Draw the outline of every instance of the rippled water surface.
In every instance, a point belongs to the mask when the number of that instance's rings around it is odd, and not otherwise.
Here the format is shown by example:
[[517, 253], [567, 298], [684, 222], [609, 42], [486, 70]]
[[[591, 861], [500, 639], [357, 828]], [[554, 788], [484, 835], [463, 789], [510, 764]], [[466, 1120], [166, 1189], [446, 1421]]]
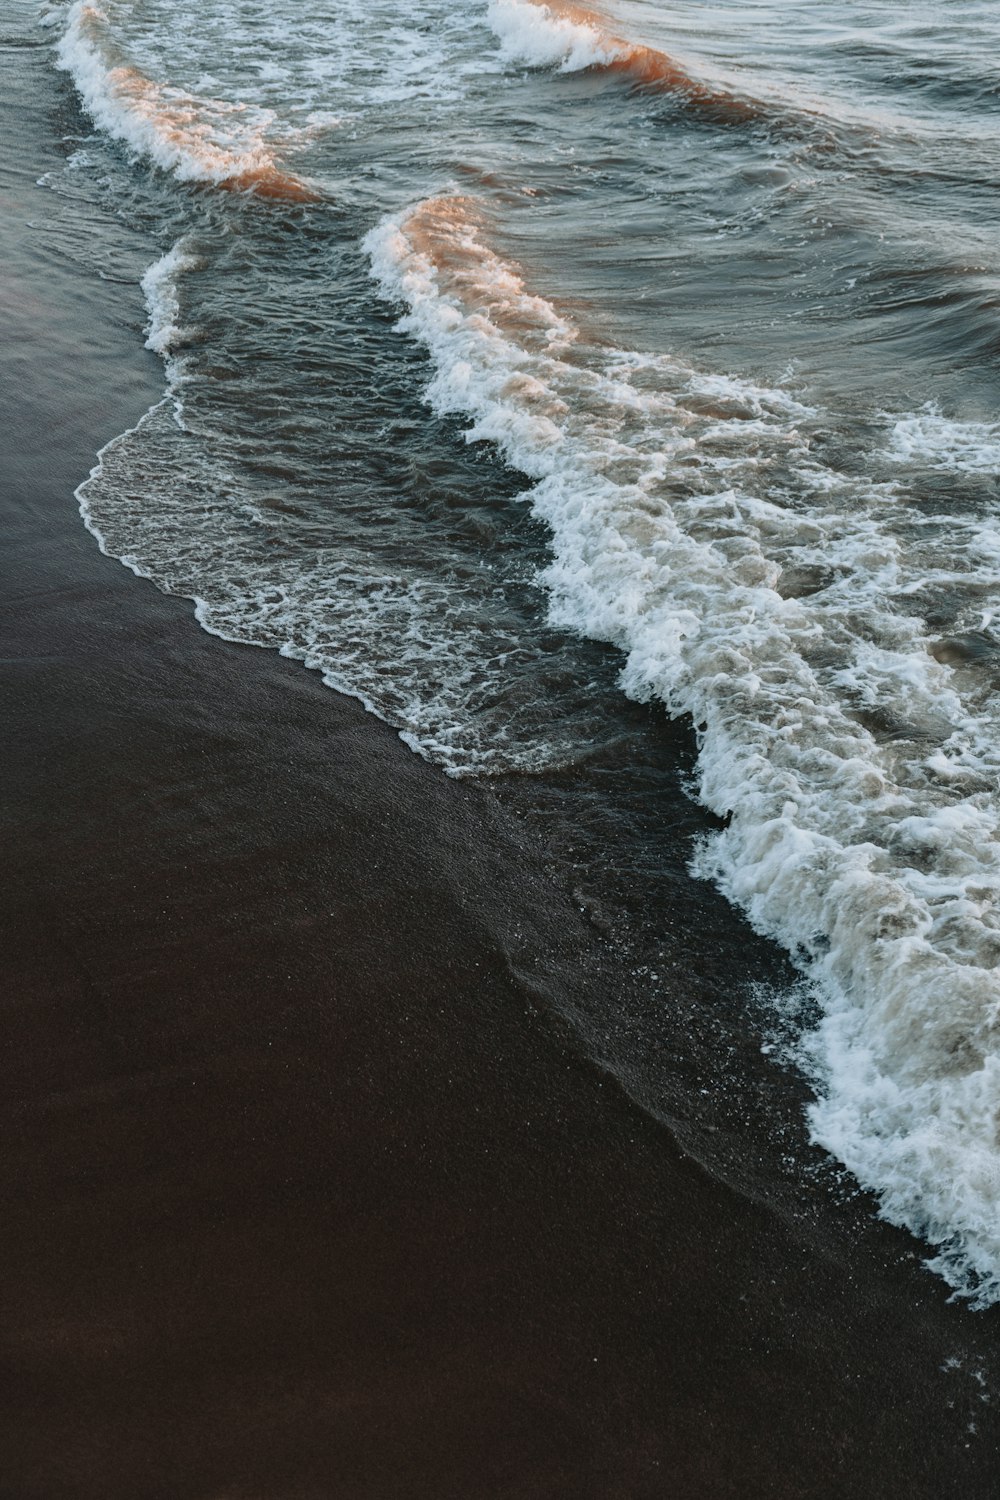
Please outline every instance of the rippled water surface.
[[[531, 0], [418, 0], [412, 4], [111, 0], [45, 9], [54, 56], [84, 111], [63, 170], [50, 176], [53, 236], [71, 236], [104, 275], [126, 275], [138, 238], [159, 248], [144, 274], [149, 346], [164, 358], [165, 396], [133, 431], [111, 442], [80, 496], [85, 519], [105, 549], [168, 591], [192, 598], [205, 628], [298, 657], [397, 726], [413, 748], [453, 773], [523, 778], [522, 799], [544, 818], [572, 785], [614, 789], [582, 800], [578, 867], [613, 844], [632, 906], [669, 947], [672, 902], [693, 869], [789, 954], [809, 989], [797, 1052], [814, 1085], [810, 1131], [902, 1223], [935, 1245], [936, 1269], [981, 1303], [1000, 1296], [998, 1096], [1000, 548], [997, 403], [1000, 15], [987, 4], [670, 5], [624, 0], [601, 9]], [[704, 908], [705, 934], [738, 970], [741, 934]], [[665, 712], [697, 730], [697, 764], [665, 722]], [[710, 815], [677, 815], [679, 777]], [[120, 242], [86, 237], [95, 214], [120, 225]]]

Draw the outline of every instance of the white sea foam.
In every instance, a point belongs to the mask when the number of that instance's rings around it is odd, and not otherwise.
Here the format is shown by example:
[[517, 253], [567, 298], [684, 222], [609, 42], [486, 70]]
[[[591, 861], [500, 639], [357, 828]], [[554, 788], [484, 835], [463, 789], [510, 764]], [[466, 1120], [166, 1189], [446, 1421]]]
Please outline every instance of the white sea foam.
[[896, 462], [925, 464], [930, 467], [959, 473], [980, 474], [1000, 473], [1000, 423], [962, 421], [946, 418], [935, 403], [928, 403], [916, 413], [893, 419], [888, 457]]
[[501, 43], [501, 56], [507, 61], [534, 67], [559, 67], [562, 71], [571, 72], [608, 64], [625, 54], [626, 50], [593, 21], [560, 14], [531, 0], [491, 0], [488, 13], [489, 22]]
[[180, 297], [178, 279], [186, 271], [196, 269], [200, 258], [189, 248], [187, 240], [182, 239], [147, 269], [141, 280], [141, 286], [147, 305], [149, 316], [145, 346], [167, 359], [191, 333], [180, 325]]
[[366, 241], [384, 295], [408, 308], [399, 326], [428, 349], [435, 370], [426, 398], [437, 411], [468, 415], [470, 440], [489, 439], [536, 484], [530, 500], [551, 531], [553, 559], [546, 573], [552, 620], [622, 649], [624, 691], [691, 715], [699, 729], [701, 797], [729, 826], [699, 849], [694, 865], [796, 957], [823, 997], [826, 1015], [806, 1047], [820, 1094], [810, 1113], [815, 1136], [881, 1197], [884, 1213], [937, 1245], [935, 1266], [957, 1291], [984, 1303], [1000, 1298], [1000, 1154], [996, 1135], [1000, 1062], [1000, 852], [997, 797], [1000, 745], [992, 688], [971, 665], [939, 660], [915, 607], [923, 593], [968, 586], [973, 600], [1000, 587], [1000, 533], [993, 522], [930, 524], [891, 486], [865, 484], [821, 466], [808, 451], [809, 412], [782, 390], [700, 377], [678, 360], [589, 347], [490, 250], [469, 204], [439, 199], [378, 227]]

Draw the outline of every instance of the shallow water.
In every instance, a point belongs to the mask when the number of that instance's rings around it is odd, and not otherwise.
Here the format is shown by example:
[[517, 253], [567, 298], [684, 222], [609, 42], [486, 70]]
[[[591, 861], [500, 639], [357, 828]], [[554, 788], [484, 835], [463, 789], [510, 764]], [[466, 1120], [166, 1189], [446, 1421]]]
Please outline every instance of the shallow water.
[[[205, 628], [296, 656], [398, 727], [411, 746], [453, 773], [518, 778], [516, 794], [577, 866], [599, 924], [601, 895], [643, 929], [650, 992], [667, 1006], [699, 941], [742, 996], [766, 976], [775, 1002], [733, 1012], [743, 1031], [743, 1061], [716, 1060], [718, 1089], [778, 1025], [814, 1087], [808, 1128], [899, 1223], [926, 1237], [949, 1284], [980, 1303], [1000, 1298], [998, 1083], [998, 730], [1000, 540], [996, 403], [999, 20], [988, 6], [824, 6], [616, 4], [604, 10], [510, 0], [364, 5], [135, 2], [48, 7], [42, 20], [89, 120], [51, 176], [53, 241], [125, 280], [139, 238], [160, 248], [144, 275], [149, 347], [164, 359], [166, 394], [134, 431], [110, 443], [80, 499], [103, 548], [168, 591], [192, 598]], [[807, 989], [744, 938], [690, 864], [793, 958]], [[657, 1022], [647, 1018], [604, 1049], [617, 1064], [657, 1048]], [[676, 946], [676, 902], [696, 935]]]

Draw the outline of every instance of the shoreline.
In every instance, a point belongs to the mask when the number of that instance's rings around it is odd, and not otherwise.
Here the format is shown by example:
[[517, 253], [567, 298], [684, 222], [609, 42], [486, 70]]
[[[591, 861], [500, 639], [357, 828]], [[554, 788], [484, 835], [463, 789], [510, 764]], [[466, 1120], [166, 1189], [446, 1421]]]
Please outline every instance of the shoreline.
[[[4, 363], [7, 474], [3, 671], [7, 829], [5, 1034], [0, 1080], [6, 1147], [0, 1173], [5, 1300], [0, 1494], [10, 1500], [265, 1497], [269, 1500], [529, 1497], [993, 1495], [998, 1421], [989, 1352], [997, 1317], [946, 1305], [944, 1287], [889, 1268], [868, 1250], [824, 1255], [796, 1226], [711, 1177], [586, 1057], [564, 1017], [597, 988], [613, 995], [629, 983], [545, 868], [544, 852], [484, 786], [450, 780], [406, 750], [394, 732], [295, 663], [200, 631], [186, 601], [168, 598], [98, 551], [71, 499], [100, 445], [137, 418], [160, 362], [137, 346], [142, 300], [40, 250], [16, 228], [45, 164], [26, 157], [6, 185], [17, 224], [7, 224], [19, 294]], [[5, 106], [35, 150], [22, 120], [43, 108], [26, 89]]]

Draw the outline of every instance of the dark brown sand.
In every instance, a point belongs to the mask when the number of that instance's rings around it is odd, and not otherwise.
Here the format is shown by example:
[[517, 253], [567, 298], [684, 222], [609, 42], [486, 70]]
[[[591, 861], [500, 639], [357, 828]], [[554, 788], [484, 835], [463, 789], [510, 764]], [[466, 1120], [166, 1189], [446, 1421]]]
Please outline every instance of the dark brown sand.
[[[940, 1289], [864, 1249], [824, 1253], [769, 1211], [715, 1182], [587, 1061], [559, 1017], [587, 987], [625, 984], [514, 822], [480, 789], [450, 782], [410, 754], [388, 730], [294, 664], [208, 638], [179, 604], [99, 555], [71, 497], [98, 444], [132, 422], [158, 388], [159, 365], [139, 352], [139, 296], [44, 255], [27, 240], [10, 254], [3, 377], [2, 654], [4, 834], [0, 1199], [0, 1495], [5, 1500], [589, 1500], [731, 1496], [984, 1497], [998, 1494], [997, 1415], [974, 1376], [998, 1323], [946, 1305]], [[26, 160], [6, 223], [20, 223], [43, 161]]]

